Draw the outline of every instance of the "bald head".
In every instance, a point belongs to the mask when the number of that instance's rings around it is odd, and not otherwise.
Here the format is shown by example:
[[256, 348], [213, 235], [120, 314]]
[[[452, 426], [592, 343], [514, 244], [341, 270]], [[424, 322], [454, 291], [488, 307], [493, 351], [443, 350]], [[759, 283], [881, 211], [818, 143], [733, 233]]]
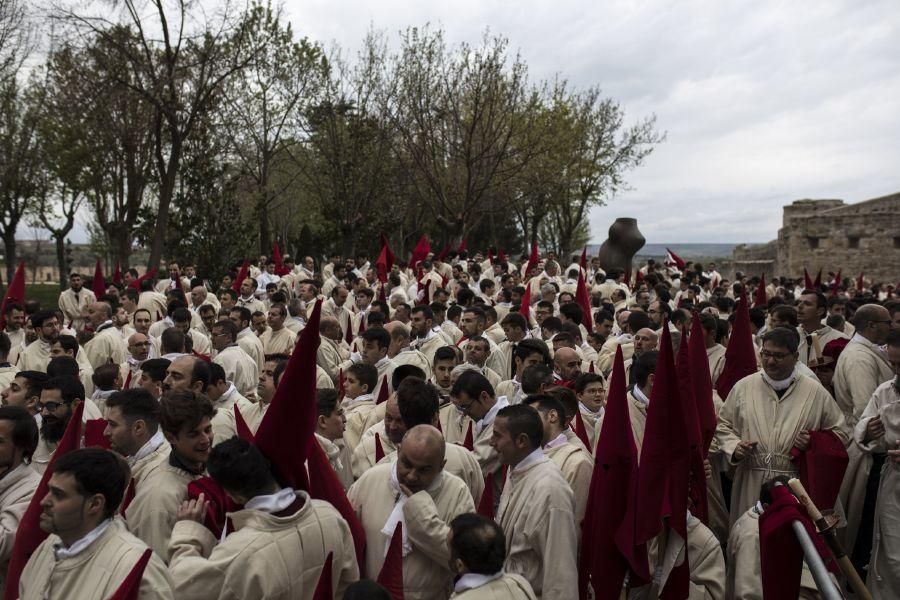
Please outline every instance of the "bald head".
[[445, 441], [441, 432], [432, 425], [422, 424], [409, 429], [403, 437], [400, 449], [400, 453], [405, 456], [420, 461], [436, 464], [443, 463], [445, 452]]
[[635, 355], [639, 355], [645, 352], [657, 349], [659, 335], [655, 331], [649, 328], [641, 328], [634, 336], [634, 351]]
[[554, 354], [554, 369], [558, 376], [565, 380], [575, 380], [580, 373], [580, 368], [581, 360], [574, 349], [566, 347], [560, 347]]
[[891, 327], [891, 317], [889, 311], [885, 308], [877, 304], [866, 304], [857, 309], [851, 321], [856, 328], [856, 332], [872, 342], [879, 345], [884, 344]]
[[148, 359], [150, 347], [149, 339], [144, 333], [133, 333], [128, 339], [128, 350], [134, 360], [142, 361]]
[[108, 320], [112, 318], [112, 310], [110, 305], [105, 302], [96, 302], [88, 304], [87, 308], [87, 313], [88, 319], [95, 328]]

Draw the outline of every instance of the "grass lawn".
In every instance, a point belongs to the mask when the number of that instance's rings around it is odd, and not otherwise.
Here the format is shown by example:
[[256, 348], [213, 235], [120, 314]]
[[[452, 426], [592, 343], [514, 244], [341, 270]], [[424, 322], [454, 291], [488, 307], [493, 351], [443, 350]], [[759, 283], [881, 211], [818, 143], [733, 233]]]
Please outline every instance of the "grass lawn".
[[36, 300], [40, 302], [41, 308], [56, 308], [60, 292], [59, 286], [56, 282], [52, 284], [26, 284], [26, 300]]

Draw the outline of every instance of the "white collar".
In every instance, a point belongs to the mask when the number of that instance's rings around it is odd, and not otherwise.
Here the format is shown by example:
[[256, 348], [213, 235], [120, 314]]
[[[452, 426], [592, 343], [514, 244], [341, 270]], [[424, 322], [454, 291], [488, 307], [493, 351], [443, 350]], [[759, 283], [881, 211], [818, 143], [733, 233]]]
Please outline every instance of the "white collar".
[[272, 514], [285, 510], [295, 501], [297, 496], [292, 488], [286, 487], [273, 494], [255, 496], [246, 503], [244, 507], [246, 509], [256, 510]]
[[475, 423], [474, 428], [474, 432], [476, 436], [481, 434], [481, 433], [486, 427], [491, 425], [495, 419], [498, 412], [503, 408], [510, 405], [506, 396], [501, 396], [496, 398], [495, 404], [489, 409], [482, 419]]
[[100, 399], [104, 400], [108, 398], [119, 391], [115, 389], [109, 390], [105, 390], [95, 389], [91, 397], [91, 400], [96, 400]]
[[253, 330], [248, 326], [242, 330], [238, 333], [238, 337], [250, 335], [254, 334]]
[[764, 509], [760, 501], [757, 501], [755, 505], [751, 508], [757, 515], [761, 515], [764, 511]]
[[383, 366], [389, 363], [392, 360], [387, 356], [385, 356], [377, 362], [374, 366], [376, 369], [380, 369]]
[[635, 384], [633, 387], [632, 392], [633, 397], [646, 407], [649, 406], [650, 399], [643, 393], [639, 386]]
[[790, 386], [797, 377], [796, 367], [795, 369], [788, 378], [776, 381], [766, 374], [764, 370], [760, 371], [762, 377], [767, 384], [775, 391], [783, 391], [789, 388]]
[[165, 438], [162, 429], [158, 428], [156, 433], [132, 456], [126, 457], [126, 461], [130, 467], [133, 467], [136, 463], [154, 452], [165, 442]]
[[349, 398], [345, 397], [342, 402], [343, 409], [348, 409], [367, 401], [374, 402], [375, 399], [373, 394], [367, 393], [366, 394], [362, 394], [354, 398]]
[[514, 473], [520, 472], [532, 466], [539, 464], [548, 460], [546, 456], [541, 448], [537, 448], [531, 453], [514, 466], [511, 470]]
[[83, 551], [92, 543], [103, 534], [113, 521], [110, 519], [106, 519], [80, 539], [67, 548], [60, 542], [53, 545], [54, 558], [58, 561], [76, 556]]
[[454, 587], [454, 591], [456, 594], [460, 594], [464, 591], [480, 587], [494, 580], [499, 579], [503, 574], [502, 570], [492, 575], [488, 575], [473, 573], [467, 573], [459, 578]]
[[850, 341], [858, 343], [863, 345], [879, 353], [879, 354], [883, 354], [881, 347], [874, 343], [869, 340], [857, 332], [853, 336]]
[[561, 433], [555, 438], [544, 445], [544, 449], [550, 450], [565, 444], [569, 441], [564, 432]]
[[582, 413], [592, 417], [596, 419], [602, 417], [605, 411], [602, 405], [597, 411], [593, 411], [583, 403], [579, 400], [579, 407]]
[[[394, 532], [398, 523], [402, 524], [402, 556], [407, 556], [413, 549], [408, 537], [408, 529], [406, 525], [404, 508], [409, 498], [401, 491], [397, 470], [397, 461], [393, 461], [392, 465], [389, 483], [391, 488], [395, 493], [395, 504], [380, 532], [386, 536], [384, 555], [387, 555]], [[443, 480], [443, 471], [440, 471], [425, 491], [430, 494], [435, 492], [441, 487]]]

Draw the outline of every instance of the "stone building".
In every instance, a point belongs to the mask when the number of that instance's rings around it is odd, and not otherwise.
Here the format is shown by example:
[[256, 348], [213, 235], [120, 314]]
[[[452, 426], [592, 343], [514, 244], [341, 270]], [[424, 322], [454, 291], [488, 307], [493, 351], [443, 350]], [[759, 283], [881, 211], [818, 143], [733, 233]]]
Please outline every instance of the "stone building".
[[862, 271], [868, 281], [895, 282], [900, 278], [900, 193], [851, 204], [846, 204], [841, 200], [798, 200], [784, 207], [783, 224], [779, 230], [777, 239], [763, 245], [742, 245], [735, 248], [733, 255], [733, 269], [752, 275], [764, 273], [769, 277], [779, 275], [800, 278], [805, 266], [813, 277], [821, 267], [823, 273], [842, 271], [844, 277], [856, 278]]

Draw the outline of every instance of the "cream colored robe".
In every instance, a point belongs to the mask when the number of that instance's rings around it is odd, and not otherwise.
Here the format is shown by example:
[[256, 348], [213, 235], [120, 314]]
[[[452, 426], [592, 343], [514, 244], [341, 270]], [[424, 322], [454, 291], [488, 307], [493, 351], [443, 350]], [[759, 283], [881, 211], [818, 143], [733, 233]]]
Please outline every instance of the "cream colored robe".
[[151, 313], [151, 318], [154, 322], [160, 320], [167, 315], [167, 306], [166, 297], [162, 294], [155, 291], [147, 291], [140, 294], [138, 302], [138, 309], [146, 309]]
[[579, 446], [567, 442], [553, 448], [545, 448], [544, 452], [559, 468], [564, 478], [572, 490], [575, 503], [575, 509], [574, 514], [576, 527], [580, 537], [581, 523], [585, 515], [588, 493], [593, 472], [594, 462], [589, 453]]
[[[814, 348], [809, 347], [806, 339], [807, 333], [801, 325], [797, 330], [800, 337], [800, 343], [798, 347], [799, 360], [805, 364], [808, 365], [817, 358], [817, 356]], [[815, 331], [818, 338], [819, 347], [823, 350], [827, 343], [839, 339], [847, 339], [847, 336], [842, 332], [825, 325]]]
[[333, 552], [331, 592], [339, 599], [348, 585], [359, 578], [353, 541], [348, 524], [328, 502], [310, 499], [306, 492], [298, 491], [297, 495], [305, 500], [303, 506], [293, 515], [280, 517], [258, 510], [245, 509], [229, 514], [235, 529], [221, 542], [202, 524], [192, 521], [179, 521], [175, 526], [169, 548], [170, 570], [178, 600], [248, 600], [256, 598], [270, 600], [312, 600], [327, 555]]
[[725, 354], [726, 348], [718, 343], [706, 349], [709, 364], [709, 368], [712, 381], [714, 387], [724, 367], [725, 361]]
[[2, 599], [8, 565], [19, 524], [27, 509], [41, 479], [39, 474], [27, 464], [23, 463], [0, 478], [0, 599]]
[[50, 360], [50, 344], [39, 338], [24, 348], [19, 357], [19, 363], [17, 366], [19, 371], [38, 371], [45, 372]]
[[259, 339], [251, 329], [247, 328], [237, 334], [237, 345], [256, 363], [257, 367], [256, 377], [258, 378], [264, 367], [265, 359], [265, 353], [262, 344]]
[[85, 344], [83, 350], [91, 365], [94, 370], [105, 364], [121, 364], [125, 362], [128, 354], [126, 344], [117, 328], [110, 326], [97, 333], [90, 341]]
[[521, 402], [520, 392], [521, 388], [521, 384], [515, 378], [500, 382], [495, 388], [495, 397], [505, 396], [509, 400], [510, 404], [517, 404]]
[[427, 341], [423, 338], [416, 338], [412, 340], [411, 347], [421, 352], [426, 358], [427, 364], [433, 365], [435, 352], [440, 348], [451, 344], [449, 337], [443, 331], [439, 331]]
[[[893, 372], [884, 355], [857, 341], [850, 341], [838, 357], [832, 382], [835, 393], [835, 399], [845, 418], [848, 428], [852, 430], [869, 402], [873, 393], [879, 385], [893, 378]], [[851, 442], [847, 449], [849, 461], [839, 496], [845, 511], [847, 523], [846, 527], [838, 532], [840, 538], [848, 554], [852, 553], [861, 519], [867, 481], [872, 467], [872, 458], [870, 453], [865, 451], [855, 442]]]
[[390, 359], [394, 362], [396, 368], [402, 365], [412, 365], [422, 370], [425, 374], [426, 381], [432, 377], [432, 370], [431, 363], [424, 353], [418, 350], [412, 349], [407, 349], [400, 352]]
[[[43, 474], [47, 467], [57, 447], [58, 443], [50, 443], [46, 441], [40, 433], [39, 427], [38, 443], [31, 460], [30, 465], [37, 473]], [[96, 404], [90, 399], [83, 400], [84, 406], [82, 417], [82, 423], [86, 423], [89, 420], [101, 419], [103, 416]]]
[[360, 439], [367, 430], [378, 422], [376, 410], [375, 399], [369, 394], [352, 399], [345, 398], [342, 403], [346, 420], [344, 439], [346, 443], [351, 449], [355, 449], [359, 444]]
[[461, 600], [535, 600], [536, 596], [527, 580], [520, 575], [504, 573], [500, 577], [478, 587], [465, 590], [459, 593], [453, 593], [450, 598]]
[[160, 556], [167, 556], [166, 551], [181, 503], [187, 498], [187, 484], [200, 477], [170, 464], [170, 446], [165, 442], [160, 448], [135, 467], [135, 495], [125, 512], [125, 518], [131, 532], [149, 546]]
[[512, 354], [514, 343], [507, 340], [498, 343], [497, 349], [490, 354], [485, 364], [497, 373], [502, 381], [509, 380], [515, 375], [514, 370], [514, 362]]
[[511, 469], [504, 486], [496, 519], [506, 534], [506, 557], [504, 572], [522, 575], [531, 585], [537, 598], [548, 600], [571, 600], [578, 597], [577, 550], [577, 535], [574, 516], [575, 504], [571, 489], [557, 466], [544, 456], [538, 462], [518, 471]]
[[638, 459], [640, 459], [642, 445], [646, 424], [648, 406], [635, 398], [631, 391], [627, 391], [627, 403], [632, 430], [638, 455]]
[[[798, 476], [798, 472], [789, 455], [798, 432], [802, 430], [830, 430], [846, 443], [849, 438], [841, 412], [827, 391], [815, 380], [798, 374], [780, 400], [759, 372], [742, 379], [735, 384], [719, 413], [716, 440], [726, 460], [735, 467], [731, 501], [731, 520], [732, 524], [757, 501], [761, 484], [777, 475]], [[731, 460], [738, 441], [758, 441], [757, 449], [737, 464]]]
[[250, 310], [251, 314], [258, 311], [260, 312], [267, 313], [265, 304], [254, 296], [251, 296], [250, 300], [245, 300], [239, 296], [237, 300], [235, 305], [239, 307], [244, 307]]
[[321, 340], [317, 353], [317, 365], [324, 369], [329, 376], [334, 382], [338, 383], [341, 370], [341, 364], [348, 358], [342, 350], [341, 346], [333, 340], [322, 335]]
[[484, 331], [483, 335], [491, 340], [495, 344], [499, 344], [505, 340], [506, 336], [505, 332], [499, 323], [495, 323]]
[[441, 430], [447, 443], [458, 444], [463, 445], [469, 425], [472, 421], [471, 418], [461, 413], [450, 400], [440, 406], [439, 413], [439, 421]]
[[608, 378], [612, 370], [617, 347], [621, 345], [624, 361], [632, 358], [634, 351], [634, 346], [633, 342], [620, 343], [616, 337], [610, 336], [602, 346], [596, 361], [596, 365], [599, 371], [604, 377]]
[[297, 335], [285, 327], [281, 327], [283, 328], [277, 332], [269, 328], [260, 336], [259, 341], [261, 342], [264, 354], [291, 354], [296, 343]]
[[353, 476], [358, 479], [368, 470], [375, 466], [376, 462], [376, 457], [375, 434], [378, 434], [385, 456], [392, 452], [396, 452], [396, 447], [387, 436], [383, 420], [379, 422], [367, 429], [361, 437], [359, 443], [353, 448], [351, 461]]
[[[886, 600], [896, 598], [900, 589], [900, 465], [888, 457], [882, 470], [874, 516], [874, 531], [870, 565], [866, 583], [875, 600]], [[854, 442], [866, 452], [883, 452], [896, 448], [900, 437], [900, 396], [892, 379], [882, 384], [875, 390], [854, 431]], [[880, 416], [885, 428], [885, 435], [864, 445], [863, 441], [866, 425], [874, 416]]]
[[332, 441], [315, 432], [315, 438], [325, 453], [338, 478], [345, 490], [349, 489], [354, 480], [352, 470], [352, 457], [350, 448], [345, 444], [343, 439]]
[[[444, 471], [459, 477], [466, 485], [470, 492], [474, 505], [478, 504], [484, 491], [485, 483], [479, 464], [473, 453], [458, 444], [445, 444], [445, 460]], [[383, 458], [378, 464], [396, 462], [398, 455], [395, 450]]]
[[231, 388], [214, 403], [216, 414], [211, 421], [214, 437], [213, 446], [237, 435], [236, 422], [234, 406], [237, 405], [243, 418], [254, 420], [254, 413], [258, 412], [255, 408], [262, 408], [241, 395], [232, 384]]
[[240, 346], [233, 345], [225, 348], [216, 355], [212, 360], [223, 367], [227, 380], [233, 382], [239, 393], [244, 396], [255, 396], [259, 378], [256, 362]]
[[[759, 515], [753, 507], [747, 511], [735, 522], [728, 537], [727, 552], [727, 571], [725, 597], [731, 600], [763, 600], [763, 593], [760, 562]], [[819, 598], [818, 589], [804, 560], [802, 567], [801, 584], [799, 599], [808, 599]]]
[[10, 385], [19, 369], [14, 366], [9, 366], [7, 367], [0, 367], [0, 390], [5, 389]]
[[[41, 543], [24, 568], [19, 584], [19, 599], [25, 600], [106, 600], [113, 595], [147, 548], [146, 544], [128, 532], [122, 520], [116, 517], [103, 533], [78, 555], [57, 561], [54, 556], [53, 545], [62, 542], [58, 536], [51, 534]], [[144, 571], [140, 586], [139, 596], [141, 600], [170, 600], [175, 598], [171, 578], [161, 558], [153, 553]]]
[[[462, 480], [445, 471], [440, 485], [435, 492], [421, 491], [409, 497], [403, 509], [408, 538], [413, 550], [403, 558], [404, 596], [407, 600], [438, 600], [450, 597], [453, 575], [450, 570], [449, 523], [458, 515], [475, 511], [475, 507], [468, 489]], [[364, 572], [368, 578], [376, 578], [384, 563], [385, 549], [389, 539], [381, 531], [394, 507], [397, 492], [390, 486], [391, 464], [382, 464], [369, 470], [349, 489], [348, 498], [362, 523], [366, 536], [366, 563]]]
[[481, 370], [482, 374], [487, 378], [492, 387], [496, 388], [501, 382], [500, 376], [492, 369], [488, 367], [483, 367]]
[[25, 347], [25, 330], [23, 326], [16, 331], [4, 330], [8, 337], [10, 338], [11, 346], [8, 356], [8, 362], [12, 365], [17, 365], [18, 358], [20, 353]]
[[85, 322], [83, 317], [88, 305], [97, 302], [96, 297], [91, 289], [83, 288], [79, 291], [77, 299], [74, 291], [70, 288], [61, 293], [59, 297], [58, 304], [59, 309], [63, 312], [66, 323], [60, 323], [60, 328], [67, 327], [80, 331], [84, 330]]

